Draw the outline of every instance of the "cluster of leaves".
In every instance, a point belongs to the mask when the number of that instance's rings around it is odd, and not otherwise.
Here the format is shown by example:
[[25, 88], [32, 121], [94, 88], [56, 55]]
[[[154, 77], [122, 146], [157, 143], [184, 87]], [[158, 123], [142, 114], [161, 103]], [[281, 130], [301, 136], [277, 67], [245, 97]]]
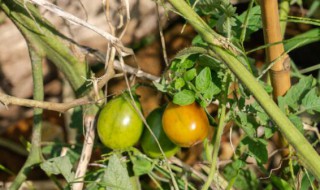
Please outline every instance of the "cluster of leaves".
[[212, 58], [205, 55], [195, 54], [190, 54], [190, 52], [177, 57], [172, 61], [170, 68], [167, 73], [166, 77], [163, 77], [160, 83], [154, 83], [157, 88], [161, 91], [171, 95], [175, 104], [183, 105], [187, 105], [192, 103], [196, 100], [204, 107], [211, 103], [214, 98], [218, 96], [221, 91], [221, 80], [223, 76], [223, 72], [220, 70], [216, 71], [212, 69], [220, 69], [218, 61]]
[[[241, 96], [237, 101], [231, 100], [232, 110], [239, 110], [232, 113], [231, 119], [245, 132], [245, 136], [242, 139], [237, 149], [234, 162], [228, 165], [224, 169], [224, 176], [233, 182], [235, 187], [242, 189], [259, 189], [256, 176], [247, 166], [246, 161], [249, 156], [255, 159], [260, 170], [264, 172], [266, 176], [269, 176], [269, 172], [265, 170], [263, 164], [266, 164], [268, 160], [267, 140], [272, 137], [277, 128], [264, 111], [256, 101], [252, 102], [249, 97]], [[320, 97], [318, 93], [319, 90], [315, 79], [311, 76], [304, 77], [304, 75], [297, 83], [290, 88], [286, 95], [278, 98], [279, 106], [302, 134], [307, 135], [303, 128], [303, 125], [300, 114], [308, 114], [308, 117], [313, 119], [312, 123], [318, 123], [319, 121], [316, 116], [320, 111]], [[282, 189], [293, 189], [293, 182], [290, 184], [281, 178], [272, 175], [265, 181], [270, 181], [276, 187]], [[303, 170], [298, 163], [293, 161], [292, 166], [294, 169], [290, 171], [289, 167], [284, 169], [284, 174], [292, 175], [289, 173], [293, 171], [295, 175]], [[310, 174], [304, 172], [302, 183], [303, 181], [304, 186], [309, 188], [312, 184], [310, 184], [309, 180], [315, 178]], [[317, 138], [313, 133], [309, 137], [310, 141], [317, 142]], [[266, 88], [271, 94], [270, 87], [266, 86]], [[268, 187], [272, 188], [269, 183]]]
[[215, 27], [217, 32], [229, 39], [235, 40], [239, 40], [241, 36], [241, 31], [245, 28], [246, 31], [245, 38], [247, 38], [254, 32], [258, 31], [262, 27], [261, 20], [261, 11], [260, 6], [251, 7], [240, 15], [236, 15], [236, 8], [231, 4], [229, 0], [199, 0], [195, 5], [195, 10], [201, 15], [207, 15], [208, 23], [211, 27]]

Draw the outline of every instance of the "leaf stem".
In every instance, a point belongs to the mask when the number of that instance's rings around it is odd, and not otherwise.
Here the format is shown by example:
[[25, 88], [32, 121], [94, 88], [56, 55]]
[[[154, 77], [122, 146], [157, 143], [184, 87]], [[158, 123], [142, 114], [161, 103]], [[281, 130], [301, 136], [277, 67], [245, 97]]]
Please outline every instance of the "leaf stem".
[[[15, 190], [19, 189], [22, 183], [26, 180], [28, 175], [32, 169], [33, 166], [40, 163], [42, 161], [41, 144], [42, 117], [43, 110], [40, 108], [34, 108], [34, 123], [33, 127], [31, 143], [31, 147], [29, 155], [25, 163], [22, 167], [19, 172], [9, 189], [11, 190]], [[38, 54], [33, 47], [28, 44], [32, 67], [33, 84], [34, 100], [43, 100], [44, 97], [43, 80], [42, 68], [43, 56]]]
[[221, 99], [220, 107], [219, 122], [217, 130], [214, 135], [213, 142], [212, 140], [213, 146], [213, 150], [211, 166], [209, 173], [208, 179], [207, 180], [202, 188], [202, 190], [207, 190], [210, 186], [212, 182], [216, 172], [217, 166], [219, 149], [222, 135], [224, 130], [225, 125], [226, 113], [227, 94], [228, 94], [229, 85], [227, 81], [229, 74], [226, 74], [224, 78], [224, 92]]

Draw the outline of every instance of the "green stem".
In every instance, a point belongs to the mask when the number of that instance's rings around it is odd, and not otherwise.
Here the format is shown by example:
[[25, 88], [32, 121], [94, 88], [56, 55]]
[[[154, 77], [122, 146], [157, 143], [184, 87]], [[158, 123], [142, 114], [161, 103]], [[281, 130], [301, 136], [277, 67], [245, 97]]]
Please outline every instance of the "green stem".
[[243, 29], [241, 31], [240, 42], [242, 45], [243, 47], [244, 39], [245, 41], [247, 26], [248, 28], [249, 18], [250, 12], [253, 6], [254, 0], [251, 0], [247, 10], [247, 14], [246, 14], [244, 23], [242, 27]]
[[[27, 176], [32, 169], [33, 166], [40, 163], [42, 161], [41, 144], [42, 115], [43, 110], [39, 108], [34, 108], [34, 123], [31, 141], [31, 147], [29, 155], [26, 162], [20, 170], [17, 176], [13, 182], [9, 189], [11, 190], [15, 190], [19, 189], [21, 185], [27, 178]], [[31, 47], [29, 43], [29, 52], [31, 60], [32, 67], [33, 85], [34, 99], [42, 101], [44, 97], [43, 80], [42, 68], [43, 56], [38, 54], [35, 51], [33, 47]]]
[[305, 166], [308, 170], [312, 172], [314, 176], [318, 179], [320, 179], [320, 158], [317, 152], [313, 148], [307, 140], [298, 130], [280, 109], [254, 77], [243, 65], [237, 58], [237, 56], [231, 53], [220, 47], [213, 45], [212, 41], [215, 37], [212, 30], [208, 30], [209, 26], [186, 4], [184, 0], [168, 0], [173, 6], [197, 31], [206, 42], [210, 44], [209, 48], [224, 62], [235, 75], [250, 91], [262, 107], [266, 112], [273, 120], [284, 137], [288, 140], [289, 144], [293, 146], [296, 151], [299, 158], [303, 166]]
[[221, 139], [224, 129], [225, 125], [226, 113], [226, 107], [228, 90], [229, 86], [227, 80], [227, 79], [229, 75], [227, 73], [224, 78], [224, 83], [225, 87], [224, 92], [222, 96], [220, 105], [219, 123], [213, 139], [213, 150], [210, 172], [209, 170], [209, 175], [207, 180], [202, 188], [202, 190], [206, 190], [209, 189], [215, 175], [217, 167], [218, 157], [219, 150]]
[[283, 37], [284, 35], [286, 30], [287, 20], [290, 9], [290, 0], [282, 0], [280, 4], [280, 13], [279, 18], [281, 22], [280, 21], [280, 26], [282, 34]]

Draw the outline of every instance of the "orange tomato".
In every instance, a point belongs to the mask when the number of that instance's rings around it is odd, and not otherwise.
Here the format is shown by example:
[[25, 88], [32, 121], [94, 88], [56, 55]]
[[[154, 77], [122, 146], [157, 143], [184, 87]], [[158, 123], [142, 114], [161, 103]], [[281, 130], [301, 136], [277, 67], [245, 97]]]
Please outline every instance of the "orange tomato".
[[185, 106], [181, 106], [174, 104], [171, 101], [166, 108], [163, 115], [162, 119], [163, 127], [164, 131], [170, 140], [179, 146], [184, 147], [190, 147], [196, 144], [201, 142], [208, 136], [209, 130], [209, 121], [205, 112], [203, 108], [196, 103], [194, 103]]

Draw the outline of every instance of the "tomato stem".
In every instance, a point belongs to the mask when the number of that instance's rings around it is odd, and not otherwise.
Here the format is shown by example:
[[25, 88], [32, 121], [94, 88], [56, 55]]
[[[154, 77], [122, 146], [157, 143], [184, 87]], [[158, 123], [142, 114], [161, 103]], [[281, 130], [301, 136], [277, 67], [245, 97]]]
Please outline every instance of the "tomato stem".
[[207, 190], [212, 182], [216, 172], [217, 166], [219, 149], [222, 135], [224, 130], [226, 117], [226, 109], [227, 97], [229, 86], [228, 77], [229, 79], [229, 74], [230, 73], [226, 74], [223, 80], [224, 86], [223, 92], [224, 90], [224, 92], [222, 96], [221, 97], [221, 102], [219, 106], [220, 107], [219, 110], [220, 114], [219, 115], [219, 121], [217, 129], [212, 140], [213, 146], [213, 152], [211, 162], [211, 167], [209, 173], [208, 179], [207, 180], [202, 188], [202, 190]]

